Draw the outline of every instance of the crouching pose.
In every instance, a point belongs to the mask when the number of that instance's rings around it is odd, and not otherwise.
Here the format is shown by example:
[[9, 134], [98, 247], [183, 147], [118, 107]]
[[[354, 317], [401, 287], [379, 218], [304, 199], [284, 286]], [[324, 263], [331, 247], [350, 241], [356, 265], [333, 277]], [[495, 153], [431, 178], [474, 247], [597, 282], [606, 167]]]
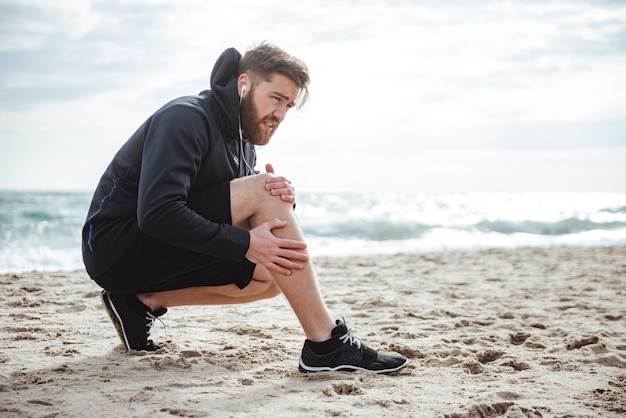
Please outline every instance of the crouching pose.
[[408, 360], [399, 354], [378, 353], [357, 338], [343, 320], [333, 320], [321, 295], [312, 263], [307, 253], [303, 236], [294, 216], [295, 191], [288, 179], [275, 174], [271, 164], [265, 167], [265, 174], [255, 171], [255, 145], [266, 145], [291, 108], [301, 106], [308, 98], [309, 73], [304, 63], [275, 46], [263, 43], [246, 52], [243, 57], [233, 48], [225, 50], [217, 61], [211, 75], [211, 89], [194, 96], [183, 97], [169, 102], [147, 119], [116, 154], [97, 185], [83, 231], [83, 258], [89, 276], [101, 287], [104, 306], [126, 349], [155, 351], [160, 347], [148, 338], [155, 319], [172, 307], [187, 305], [212, 305], [247, 303], [284, 293], [296, 315], [306, 336], [299, 363], [302, 372], [353, 370], [389, 373], [405, 368]]

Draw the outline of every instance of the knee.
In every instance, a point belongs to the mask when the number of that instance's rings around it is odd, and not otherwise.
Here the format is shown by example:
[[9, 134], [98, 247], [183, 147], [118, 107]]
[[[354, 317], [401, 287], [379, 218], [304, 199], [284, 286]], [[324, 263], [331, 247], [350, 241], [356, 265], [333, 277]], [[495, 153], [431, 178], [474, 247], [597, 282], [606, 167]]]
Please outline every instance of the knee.
[[272, 177], [272, 174], [264, 173], [260, 173], [255, 175], [239, 178], [232, 180], [231, 185], [231, 190], [234, 184], [239, 192], [240, 191], [244, 196], [251, 197], [260, 197], [268, 195], [266, 188], [266, 185]]
[[292, 207], [291, 203], [282, 200], [280, 196], [274, 196], [266, 189], [266, 185], [272, 175], [267, 173], [235, 179], [230, 182], [230, 193], [231, 213], [233, 225], [238, 226], [249, 223], [250, 219], [260, 212], [282, 213]]
[[257, 179], [258, 183], [256, 185], [255, 190], [257, 194], [257, 198], [259, 202], [269, 204], [277, 204], [281, 205], [285, 204], [288, 206], [292, 205], [282, 200], [280, 195], [273, 195], [266, 187], [270, 179], [275, 176], [271, 174], [264, 173], [266, 174], [259, 174]]

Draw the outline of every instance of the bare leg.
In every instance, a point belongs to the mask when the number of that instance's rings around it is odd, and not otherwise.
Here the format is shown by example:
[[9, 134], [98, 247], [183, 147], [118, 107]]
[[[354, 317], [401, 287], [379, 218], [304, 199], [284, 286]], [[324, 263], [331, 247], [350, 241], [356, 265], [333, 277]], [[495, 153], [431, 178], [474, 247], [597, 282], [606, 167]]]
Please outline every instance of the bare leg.
[[[292, 270], [290, 275], [284, 275], [260, 266], [255, 270], [255, 281], [241, 291], [234, 285], [211, 287], [200, 287], [136, 295], [140, 300], [151, 308], [191, 305], [222, 304], [227, 303], [243, 303], [274, 296], [279, 293], [275, 285], [283, 292], [299, 320], [307, 337], [314, 341], [323, 341], [328, 339], [335, 324], [329, 313], [320, 292], [311, 261], [306, 261], [301, 270]], [[273, 233], [280, 238], [304, 241], [302, 233], [295, 218], [291, 205], [269, 194], [265, 189], [266, 175], [258, 175], [232, 180], [231, 185], [231, 209], [233, 225], [249, 230], [269, 220], [277, 218], [287, 222], [285, 227], [275, 229]]]
[[233, 284], [221, 286], [204, 286], [157, 292], [136, 294], [140, 301], [149, 307], [153, 310], [162, 307], [169, 307], [191, 305], [216, 305], [248, 303], [263, 299], [275, 297], [281, 293], [272, 276], [265, 268], [257, 266], [252, 280], [249, 285], [242, 289]]
[[[265, 189], [266, 178], [262, 175], [234, 180], [231, 184], [231, 208], [234, 225], [247, 226], [251, 229], [269, 220], [277, 218], [288, 223], [285, 227], [273, 230], [274, 235], [280, 238], [286, 238], [301, 241], [305, 241], [290, 204], [270, 195]], [[324, 341], [331, 337], [331, 332], [335, 325], [320, 292], [312, 263], [309, 261], [304, 263], [302, 270], [292, 270], [290, 275], [284, 275], [271, 270], [268, 270], [286, 297], [299, 320], [307, 337], [314, 341]], [[250, 202], [257, 203], [252, 206]]]

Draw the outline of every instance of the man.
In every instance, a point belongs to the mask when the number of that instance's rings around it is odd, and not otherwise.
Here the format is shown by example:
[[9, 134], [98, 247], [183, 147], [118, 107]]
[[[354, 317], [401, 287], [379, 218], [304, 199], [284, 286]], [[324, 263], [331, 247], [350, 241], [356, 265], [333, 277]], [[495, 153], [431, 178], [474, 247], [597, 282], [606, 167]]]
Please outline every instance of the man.
[[306, 336], [298, 367], [304, 372], [347, 370], [365, 370], [377, 373], [392, 373], [406, 366], [408, 360], [400, 355], [379, 353], [363, 344], [341, 320], [333, 321], [321, 296], [302, 234], [294, 216], [295, 190], [286, 178], [276, 175], [270, 164], [263, 175], [254, 171], [256, 159], [254, 146], [267, 144], [290, 108], [301, 106], [308, 98], [309, 73], [305, 64], [277, 47], [263, 43], [242, 56], [233, 48], [224, 51], [216, 63], [211, 76], [211, 89], [197, 95], [176, 99], [155, 112], [130, 138], [117, 153], [103, 175], [96, 189], [83, 230], [83, 258], [90, 277], [101, 286], [103, 303], [126, 349], [155, 351], [160, 347], [148, 338], [155, 319], [174, 306], [245, 303], [284, 294], [298, 317]]

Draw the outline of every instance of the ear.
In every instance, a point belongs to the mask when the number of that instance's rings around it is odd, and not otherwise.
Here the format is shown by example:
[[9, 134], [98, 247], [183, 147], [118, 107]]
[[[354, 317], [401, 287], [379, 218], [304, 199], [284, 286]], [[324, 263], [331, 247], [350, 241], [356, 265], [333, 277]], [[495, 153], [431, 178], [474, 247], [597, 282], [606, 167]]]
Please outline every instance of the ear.
[[237, 83], [237, 87], [238, 93], [241, 96], [242, 88], [244, 85], [249, 92], [250, 89], [250, 79], [249, 77], [245, 72], [238, 77]]

